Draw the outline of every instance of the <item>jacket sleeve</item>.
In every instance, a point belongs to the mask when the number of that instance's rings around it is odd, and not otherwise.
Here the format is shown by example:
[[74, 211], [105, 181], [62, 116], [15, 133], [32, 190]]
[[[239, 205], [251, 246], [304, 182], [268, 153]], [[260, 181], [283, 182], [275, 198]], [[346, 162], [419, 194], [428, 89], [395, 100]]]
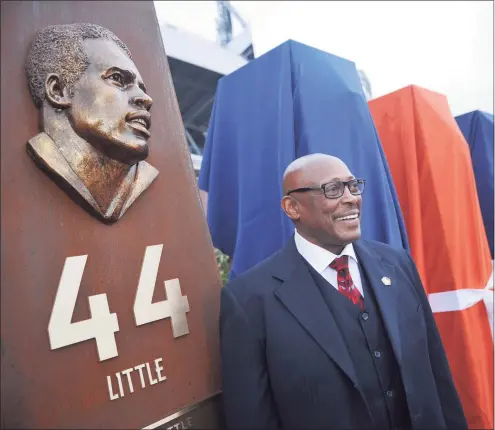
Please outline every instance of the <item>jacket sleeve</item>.
[[220, 331], [220, 337], [222, 369], [223, 403], [227, 429], [231, 430], [246, 429], [276, 429], [280, 427], [270, 387], [265, 355], [264, 341], [256, 334], [252, 323], [234, 295], [227, 286], [222, 289], [221, 296]]
[[425, 291], [423, 286], [416, 266], [409, 253], [405, 251], [408, 260], [411, 268], [414, 284], [420, 299], [424, 313], [427, 331], [429, 355], [442, 409], [448, 429], [468, 429], [468, 425], [463, 410], [458, 394], [455, 387], [450, 368], [437, 326]]

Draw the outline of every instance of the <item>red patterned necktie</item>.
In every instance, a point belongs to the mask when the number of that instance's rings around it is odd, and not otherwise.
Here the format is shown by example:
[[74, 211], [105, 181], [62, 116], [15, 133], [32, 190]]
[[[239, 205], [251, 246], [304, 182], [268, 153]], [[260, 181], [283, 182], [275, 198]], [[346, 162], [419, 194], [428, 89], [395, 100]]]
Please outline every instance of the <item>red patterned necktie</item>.
[[338, 288], [339, 292], [345, 296], [355, 304], [360, 306], [361, 310], [364, 308], [364, 300], [359, 290], [355, 286], [349, 271], [348, 262], [348, 258], [347, 254], [337, 258], [330, 264], [330, 268], [331, 268], [337, 271], [337, 276]]

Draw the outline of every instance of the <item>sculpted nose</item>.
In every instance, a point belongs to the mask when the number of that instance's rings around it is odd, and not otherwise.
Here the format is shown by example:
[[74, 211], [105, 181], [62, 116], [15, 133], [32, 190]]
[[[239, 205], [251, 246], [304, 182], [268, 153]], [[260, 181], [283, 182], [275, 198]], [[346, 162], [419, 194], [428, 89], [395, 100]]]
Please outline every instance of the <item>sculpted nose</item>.
[[141, 109], [149, 111], [150, 110], [153, 103], [153, 102], [152, 98], [148, 95], [144, 93], [141, 94], [141, 95], [133, 97], [131, 102], [135, 105], [140, 107]]

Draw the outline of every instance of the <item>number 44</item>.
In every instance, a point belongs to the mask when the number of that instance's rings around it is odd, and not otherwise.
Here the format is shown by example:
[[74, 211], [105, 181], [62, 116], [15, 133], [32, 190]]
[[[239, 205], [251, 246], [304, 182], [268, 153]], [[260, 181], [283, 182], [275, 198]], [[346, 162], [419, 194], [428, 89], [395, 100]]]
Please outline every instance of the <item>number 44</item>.
[[[95, 338], [100, 362], [118, 356], [115, 334], [119, 329], [117, 315], [110, 312], [106, 293], [95, 295], [88, 298], [91, 315], [89, 319], [73, 323], [71, 322], [81, 281], [86, 263], [87, 255], [66, 258], [56, 295], [48, 327], [50, 345], [52, 350], [64, 347]], [[146, 248], [134, 304], [134, 313], [137, 326], [153, 322], [162, 319], [170, 318], [174, 337], [186, 335], [189, 331], [186, 313], [190, 310], [187, 296], [182, 295], [180, 284], [178, 279], [164, 281], [167, 300], [154, 303], [152, 301], [163, 245], [154, 245]]]

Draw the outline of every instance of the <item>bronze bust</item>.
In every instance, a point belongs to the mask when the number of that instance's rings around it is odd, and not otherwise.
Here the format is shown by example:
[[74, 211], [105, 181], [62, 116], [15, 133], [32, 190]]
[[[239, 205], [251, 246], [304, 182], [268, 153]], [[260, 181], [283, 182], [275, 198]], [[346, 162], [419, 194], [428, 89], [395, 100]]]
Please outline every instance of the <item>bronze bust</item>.
[[145, 160], [148, 155], [148, 141], [150, 134], [151, 117], [149, 112], [152, 102], [128, 49], [111, 31], [97, 25], [81, 23], [46, 27], [38, 33], [30, 49], [26, 65], [30, 93], [41, 115], [40, 122], [42, 132], [28, 141], [27, 150], [36, 163], [73, 199], [92, 214], [108, 224], [118, 220], [158, 175], [158, 171]]

